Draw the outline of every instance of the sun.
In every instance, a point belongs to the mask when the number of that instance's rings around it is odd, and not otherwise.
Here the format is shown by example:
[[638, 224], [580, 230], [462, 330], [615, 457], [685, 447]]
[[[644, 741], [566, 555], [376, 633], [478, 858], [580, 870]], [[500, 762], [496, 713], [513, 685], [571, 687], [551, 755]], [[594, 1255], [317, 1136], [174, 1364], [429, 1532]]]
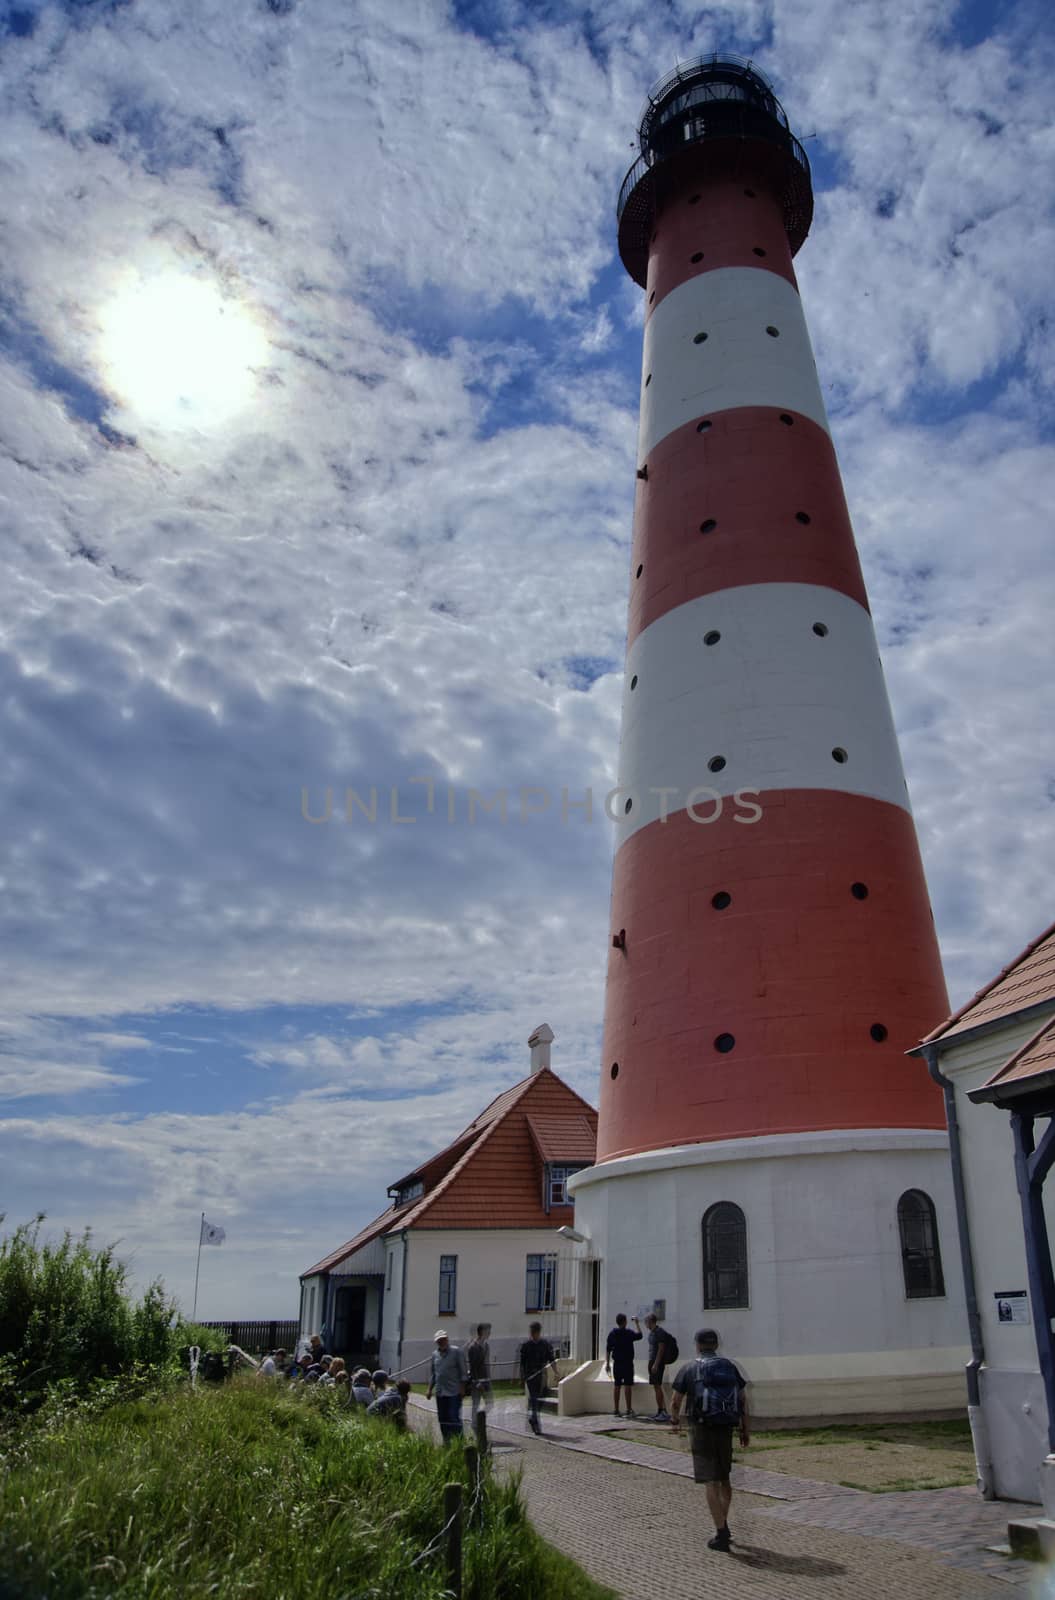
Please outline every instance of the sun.
[[238, 297], [228, 292], [211, 274], [172, 267], [148, 275], [131, 271], [100, 312], [99, 354], [108, 387], [139, 423], [172, 430], [209, 430], [229, 422], [251, 403], [270, 353], [267, 337], [261, 322]]

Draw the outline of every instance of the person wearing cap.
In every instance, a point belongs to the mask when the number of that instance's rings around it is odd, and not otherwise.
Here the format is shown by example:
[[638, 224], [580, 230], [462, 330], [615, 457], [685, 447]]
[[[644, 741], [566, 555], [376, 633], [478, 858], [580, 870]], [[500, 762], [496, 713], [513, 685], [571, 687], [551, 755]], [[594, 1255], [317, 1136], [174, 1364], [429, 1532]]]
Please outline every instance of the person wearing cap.
[[450, 1343], [447, 1331], [440, 1329], [434, 1335], [435, 1348], [431, 1356], [430, 1377], [426, 1398], [436, 1395], [437, 1413], [443, 1442], [448, 1443], [462, 1436], [462, 1402], [470, 1387], [468, 1365], [464, 1349]]
[[711, 1550], [729, 1552], [732, 1541], [727, 1520], [732, 1496], [731, 1478], [733, 1430], [738, 1427], [741, 1446], [746, 1448], [750, 1440], [744, 1376], [732, 1360], [718, 1354], [719, 1336], [713, 1329], [700, 1329], [696, 1335], [697, 1358], [683, 1365], [674, 1380], [671, 1419], [672, 1429], [678, 1433], [683, 1402], [689, 1403], [690, 1437], [695, 1482], [703, 1484], [716, 1533], [707, 1543]]

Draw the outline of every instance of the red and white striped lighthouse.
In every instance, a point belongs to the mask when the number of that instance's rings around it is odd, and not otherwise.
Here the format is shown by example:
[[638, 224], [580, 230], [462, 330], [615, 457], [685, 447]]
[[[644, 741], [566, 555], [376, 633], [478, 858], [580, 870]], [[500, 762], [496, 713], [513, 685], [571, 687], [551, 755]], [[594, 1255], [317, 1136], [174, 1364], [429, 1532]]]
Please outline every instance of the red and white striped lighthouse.
[[652, 93], [640, 129], [642, 155], [623, 187], [619, 235], [622, 260], [647, 297], [620, 782], [621, 837], [616, 851], [601, 1104], [599, 1158], [686, 1141], [836, 1127], [943, 1127], [941, 1094], [903, 1053], [945, 1012], [947, 1000], [908, 798], [866, 595], [792, 264], [813, 215], [808, 162], [767, 82], [748, 65], [713, 57], [666, 79]]
[[[646, 300], [635, 511], [597, 1166], [574, 1182], [579, 1212], [606, 1267], [608, 1311], [657, 1297], [690, 1335], [702, 1311], [744, 1313], [727, 1327], [742, 1352], [801, 1357], [815, 1351], [903, 1352], [906, 1346], [955, 1348], [960, 1336], [947, 1302], [906, 1328], [875, 1297], [901, 1294], [901, 1195], [919, 1192], [937, 1252], [940, 1219], [951, 1205], [941, 1092], [905, 1053], [947, 1010], [947, 998], [908, 796], [866, 594], [792, 263], [813, 218], [809, 163], [765, 77], [739, 58], [710, 56], [680, 67], [652, 89], [640, 125], [640, 154], [619, 196], [619, 253]], [[708, 1243], [707, 1218], [724, 1205], [725, 1244]], [[854, 1315], [834, 1311], [834, 1284], [858, 1302]], [[824, 1259], [819, 1277], [802, 1263]]]

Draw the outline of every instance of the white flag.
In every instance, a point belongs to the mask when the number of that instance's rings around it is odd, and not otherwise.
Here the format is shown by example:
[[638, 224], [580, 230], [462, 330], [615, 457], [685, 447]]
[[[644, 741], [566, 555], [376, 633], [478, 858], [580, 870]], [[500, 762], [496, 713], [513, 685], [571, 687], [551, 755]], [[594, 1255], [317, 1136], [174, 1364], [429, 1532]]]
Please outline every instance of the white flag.
[[200, 1242], [204, 1245], [211, 1245], [220, 1246], [225, 1240], [225, 1230], [217, 1225], [209, 1224], [203, 1217], [201, 1227]]

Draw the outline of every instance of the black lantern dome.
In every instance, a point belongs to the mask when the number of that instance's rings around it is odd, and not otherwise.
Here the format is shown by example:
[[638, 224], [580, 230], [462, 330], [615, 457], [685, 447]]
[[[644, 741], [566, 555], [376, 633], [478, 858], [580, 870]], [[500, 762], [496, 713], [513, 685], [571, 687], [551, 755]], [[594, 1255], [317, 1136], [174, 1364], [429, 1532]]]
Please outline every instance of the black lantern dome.
[[649, 243], [657, 215], [666, 197], [694, 179], [731, 178], [770, 188], [780, 203], [792, 256], [806, 239], [814, 210], [809, 161], [799, 141], [792, 135], [785, 112], [764, 75], [748, 61], [732, 55], [711, 54], [683, 64], [652, 85], [639, 124], [640, 155], [623, 180], [618, 206], [620, 256], [630, 275], [643, 286], [646, 280]]

